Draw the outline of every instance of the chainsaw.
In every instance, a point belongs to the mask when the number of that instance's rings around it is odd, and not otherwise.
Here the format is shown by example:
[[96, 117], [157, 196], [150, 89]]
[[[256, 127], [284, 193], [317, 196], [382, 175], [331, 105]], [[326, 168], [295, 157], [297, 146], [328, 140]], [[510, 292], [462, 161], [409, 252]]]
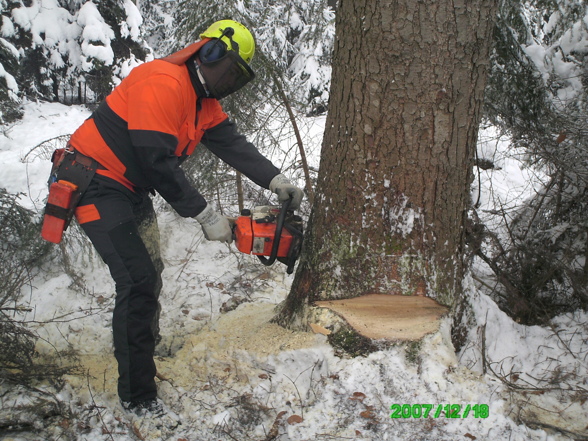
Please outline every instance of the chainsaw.
[[281, 206], [259, 206], [252, 209], [243, 209], [240, 216], [234, 219], [233, 230], [233, 237], [238, 250], [243, 253], [256, 255], [264, 265], [270, 266], [277, 260], [287, 266], [287, 273], [292, 274], [296, 262], [300, 254], [303, 240], [303, 222], [301, 217], [294, 214], [293, 210], [288, 210], [292, 199], [288, 199]]

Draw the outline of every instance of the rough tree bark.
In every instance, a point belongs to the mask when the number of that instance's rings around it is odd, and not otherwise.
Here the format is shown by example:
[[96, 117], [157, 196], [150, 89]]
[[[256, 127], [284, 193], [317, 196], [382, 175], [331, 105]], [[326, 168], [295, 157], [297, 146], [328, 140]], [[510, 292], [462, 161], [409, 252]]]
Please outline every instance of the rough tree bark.
[[354, 297], [368, 293], [427, 295], [448, 306], [458, 305], [464, 271], [464, 226], [468, 204], [473, 154], [480, 120], [496, 0], [341, 0], [337, 9], [336, 36], [329, 110], [323, 142], [317, 189], [301, 259], [291, 291], [275, 321], [287, 326], [303, 321], [305, 306], [317, 300]]

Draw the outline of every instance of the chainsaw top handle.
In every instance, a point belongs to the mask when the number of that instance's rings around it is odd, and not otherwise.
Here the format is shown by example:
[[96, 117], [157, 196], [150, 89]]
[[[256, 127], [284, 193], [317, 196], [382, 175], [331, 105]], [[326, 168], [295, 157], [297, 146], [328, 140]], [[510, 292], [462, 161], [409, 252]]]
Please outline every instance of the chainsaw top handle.
[[272, 265], [275, 261], [277, 257], [280, 241], [284, 224], [285, 218], [293, 198], [292, 199], [292, 195], [289, 199], [284, 201], [277, 219], [276, 226], [275, 234], [272, 247], [271, 253], [269, 258], [259, 255], [257, 256], [262, 263], [267, 266]]

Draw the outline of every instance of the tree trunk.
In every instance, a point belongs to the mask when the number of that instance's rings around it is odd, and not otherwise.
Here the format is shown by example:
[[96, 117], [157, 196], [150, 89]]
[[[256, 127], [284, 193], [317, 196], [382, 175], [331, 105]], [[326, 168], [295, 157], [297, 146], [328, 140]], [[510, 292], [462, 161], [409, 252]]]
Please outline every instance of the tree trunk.
[[356, 297], [368, 293], [426, 295], [449, 307], [458, 303], [464, 271], [464, 227], [468, 205], [473, 157], [481, 111], [496, 0], [395, 0], [341, 0], [337, 9], [335, 46], [329, 110], [323, 142], [317, 189], [301, 259], [291, 291], [276, 321], [287, 326], [303, 318], [304, 307], [318, 300]]

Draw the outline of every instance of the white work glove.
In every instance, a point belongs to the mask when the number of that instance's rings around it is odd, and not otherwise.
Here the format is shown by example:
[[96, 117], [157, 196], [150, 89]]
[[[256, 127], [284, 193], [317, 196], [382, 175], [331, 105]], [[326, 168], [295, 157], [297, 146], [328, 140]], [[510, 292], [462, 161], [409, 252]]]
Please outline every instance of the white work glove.
[[231, 245], [232, 241], [232, 230], [229, 222], [227, 218], [216, 212], [208, 205], [207, 205], [205, 209], [194, 218], [201, 224], [206, 240], [226, 242]]
[[284, 202], [292, 197], [292, 201], [289, 208], [294, 210], [299, 208], [302, 200], [304, 196], [303, 190], [291, 184], [289, 180], [282, 174], [277, 174], [272, 180], [269, 185], [270, 191], [277, 194], [279, 201], [283, 203]]

